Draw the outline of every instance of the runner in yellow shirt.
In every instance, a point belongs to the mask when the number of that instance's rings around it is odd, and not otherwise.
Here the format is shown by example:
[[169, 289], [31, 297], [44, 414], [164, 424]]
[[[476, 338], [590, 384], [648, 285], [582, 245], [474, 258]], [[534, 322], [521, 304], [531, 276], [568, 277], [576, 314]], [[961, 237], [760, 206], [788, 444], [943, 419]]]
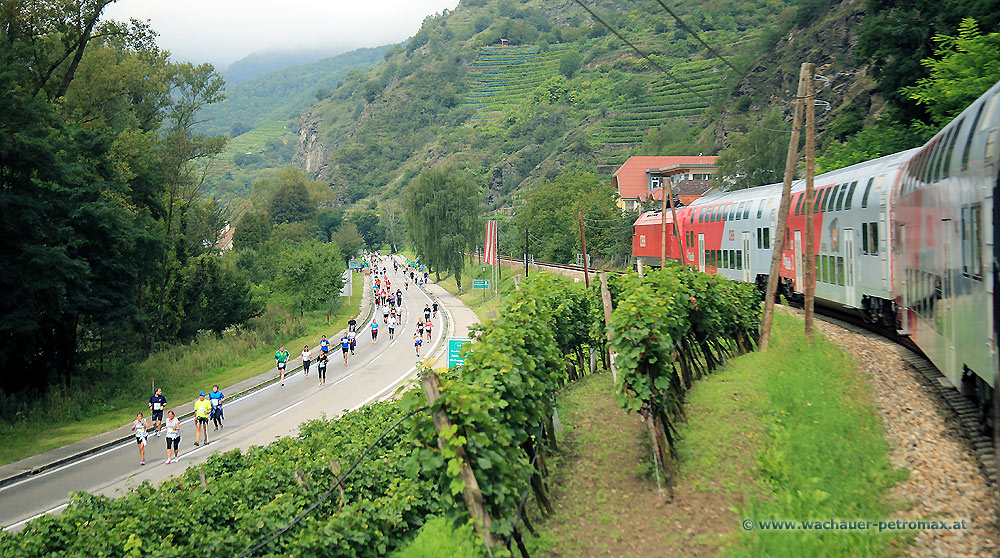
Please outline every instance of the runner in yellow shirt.
[[206, 446], [209, 442], [207, 436], [207, 428], [212, 407], [210, 401], [205, 398], [206, 394], [203, 390], [199, 394], [199, 400], [194, 403], [196, 423], [196, 440], [193, 445], [198, 446], [203, 430]]

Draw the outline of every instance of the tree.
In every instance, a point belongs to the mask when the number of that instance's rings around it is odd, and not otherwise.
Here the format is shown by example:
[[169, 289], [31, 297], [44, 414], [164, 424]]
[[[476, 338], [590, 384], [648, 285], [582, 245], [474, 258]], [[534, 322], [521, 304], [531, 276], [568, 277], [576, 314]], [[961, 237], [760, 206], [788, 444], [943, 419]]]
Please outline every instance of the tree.
[[250, 212], [243, 215], [238, 222], [235, 228], [234, 235], [234, 246], [241, 249], [245, 248], [255, 250], [269, 239], [271, 231], [271, 223], [267, 215], [262, 212]]
[[439, 275], [441, 271], [450, 271], [455, 275], [456, 281], [461, 286], [461, 273], [463, 265], [463, 251], [469, 250], [476, 240], [476, 227], [481, 209], [481, 192], [468, 172], [444, 165], [424, 169], [406, 188], [403, 197], [405, 221], [422, 262]]
[[573, 77], [580, 68], [582, 63], [582, 55], [576, 50], [568, 50], [560, 59], [559, 72], [568, 79]]
[[778, 111], [772, 111], [759, 124], [750, 126], [750, 130], [745, 133], [737, 133], [730, 137], [729, 146], [721, 151], [717, 163], [720, 175], [725, 178], [733, 189], [740, 189], [780, 182], [783, 178], [787, 148], [789, 139], [787, 134], [771, 131], [785, 129], [787, 125]]
[[249, 282], [244, 275], [225, 265], [219, 256], [211, 254], [205, 254], [191, 260], [181, 273], [183, 284], [183, 311], [184, 317], [180, 333], [181, 338], [192, 338], [199, 330], [210, 330], [218, 335], [232, 325], [239, 324], [259, 315], [263, 310], [263, 303], [252, 294]]
[[959, 26], [957, 36], [935, 35], [932, 39], [937, 45], [932, 56], [921, 60], [921, 65], [927, 69], [930, 75], [917, 81], [916, 85], [902, 88], [902, 94], [926, 107], [936, 125], [942, 126], [951, 120], [992, 86], [1000, 80], [1000, 32], [983, 35], [974, 19], [966, 17]]
[[377, 213], [370, 210], [356, 212], [350, 215], [350, 221], [356, 226], [358, 233], [363, 239], [365, 244], [370, 250], [374, 250], [380, 247], [385, 241], [385, 231], [380, 225]]
[[283, 265], [278, 269], [277, 288], [290, 299], [292, 308], [302, 314], [306, 311], [318, 309], [334, 309], [339, 303], [339, 294], [343, 284], [342, 275], [346, 268], [340, 248], [334, 243], [324, 243], [313, 241], [295, 246], [282, 254], [280, 260], [286, 262], [294, 262], [294, 265]]
[[305, 185], [304, 181], [295, 180], [282, 183], [271, 198], [269, 203], [268, 212], [272, 223], [276, 224], [306, 221], [312, 219], [315, 209]]
[[332, 236], [336, 231], [340, 229], [343, 223], [343, 211], [338, 209], [321, 209], [316, 214], [316, 225], [320, 232], [320, 237], [324, 242], [328, 242], [332, 240]]

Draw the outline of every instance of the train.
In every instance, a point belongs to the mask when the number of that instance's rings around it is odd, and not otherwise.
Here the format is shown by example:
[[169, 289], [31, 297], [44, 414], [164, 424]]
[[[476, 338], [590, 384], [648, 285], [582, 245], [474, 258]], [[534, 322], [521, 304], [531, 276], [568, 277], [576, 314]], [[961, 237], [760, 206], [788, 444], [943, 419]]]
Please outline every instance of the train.
[[[998, 82], [922, 146], [815, 176], [814, 241], [816, 256], [816, 303], [850, 312], [910, 338], [953, 386], [978, 404], [986, 420], [995, 401], [998, 372], [996, 344], [1000, 311], [1000, 290], [997, 285], [998, 207], [994, 201], [999, 190], [998, 167], [1000, 156], [1000, 86]], [[735, 280], [766, 285], [777, 234], [785, 235], [780, 265], [779, 292], [790, 299], [802, 299], [804, 287], [805, 181], [796, 180], [791, 190], [791, 204], [785, 231], [776, 230], [782, 183], [710, 194], [676, 210], [679, 242], [668, 225], [666, 257]], [[651, 224], [663, 218], [658, 212], [640, 217], [635, 226], [634, 253], [647, 244]], [[650, 246], [661, 242], [658, 225]]]

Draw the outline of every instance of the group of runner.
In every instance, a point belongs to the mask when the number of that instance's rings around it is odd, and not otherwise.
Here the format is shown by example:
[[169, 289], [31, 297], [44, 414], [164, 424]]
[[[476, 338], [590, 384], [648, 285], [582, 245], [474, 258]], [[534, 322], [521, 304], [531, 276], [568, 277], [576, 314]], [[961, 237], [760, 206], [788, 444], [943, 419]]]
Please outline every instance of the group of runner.
[[[168, 401], [158, 387], [149, 399], [150, 421], [140, 411], [131, 426], [139, 449], [140, 465], [145, 465], [145, 447], [150, 433], [156, 437], [165, 436], [167, 451], [166, 464], [175, 463], [179, 460], [180, 432], [180, 421], [173, 410], [167, 411], [167, 419], [162, 418]], [[382, 265], [379, 255], [372, 255], [369, 260], [373, 275], [373, 298], [382, 315], [390, 340], [395, 339], [395, 328], [403, 323], [403, 292], [398, 287], [393, 291], [387, 265]], [[216, 384], [210, 392], [200, 391], [194, 404], [196, 432], [195, 446], [208, 443], [208, 427], [210, 420], [217, 431], [224, 426], [223, 402], [225, 397]], [[436, 319], [439, 306], [437, 300], [423, 307], [422, 318], [418, 314], [416, 330], [413, 335], [415, 350], [418, 358], [425, 334], [428, 342], [432, 339], [432, 315]], [[348, 363], [348, 355], [356, 354], [358, 321], [352, 315], [340, 339], [345, 367]], [[316, 366], [320, 386], [326, 385], [326, 375], [332, 341], [324, 334], [320, 342]], [[280, 384], [284, 385], [287, 366], [291, 358], [290, 352], [282, 345], [277, 350], [274, 357], [280, 376]], [[302, 360], [303, 376], [308, 379], [314, 356], [309, 346], [305, 345], [299, 356]], [[408, 278], [421, 285], [428, 277], [408, 265], [404, 271], [404, 289], [408, 289]], [[372, 343], [376, 344], [380, 325], [376, 316], [370, 325]], [[400, 273], [400, 265], [393, 259], [392, 266], [395, 273]]]
[[[163, 421], [163, 415], [167, 402], [161, 388], [156, 388], [148, 403], [151, 413], [150, 422], [146, 420], [142, 412], [138, 412], [136, 418], [130, 425], [137, 443], [140, 457], [140, 465], [145, 465], [145, 448], [150, 433], [156, 437], [164, 436], [166, 440], [167, 455], [166, 464], [175, 463], [179, 460], [180, 432], [180, 421], [173, 410], [167, 411], [167, 419]], [[215, 384], [210, 392], [201, 391], [194, 405], [195, 414], [196, 436], [194, 446], [199, 446], [203, 436], [204, 444], [208, 444], [208, 425], [212, 420], [216, 431], [224, 427], [223, 403], [226, 397]]]

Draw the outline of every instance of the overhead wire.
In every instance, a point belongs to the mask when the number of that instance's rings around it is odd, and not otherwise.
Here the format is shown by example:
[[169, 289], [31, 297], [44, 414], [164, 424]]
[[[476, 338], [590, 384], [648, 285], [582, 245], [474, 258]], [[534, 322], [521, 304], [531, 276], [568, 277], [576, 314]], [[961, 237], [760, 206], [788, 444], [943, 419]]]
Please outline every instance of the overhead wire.
[[353, 463], [346, 473], [339, 477], [336, 483], [318, 499], [299, 514], [286, 526], [265, 539], [239, 554], [237, 558], [247, 558], [288, 531], [332, 496], [332, 495], [359, 465], [387, 435], [406, 419], [418, 413], [430, 409], [428, 405], [409, 412], [383, 431]]
[[690, 34], [708, 50], [728, 66], [740, 75], [744, 73], [718, 52], [705, 41], [692, 29], [670, 8], [665, 4], [663, 0], [656, 0], [668, 14], [672, 16], [683, 29]]
[[606, 22], [581, 0], [573, 0], [585, 10], [599, 23], [609, 30], [620, 40], [626, 44], [634, 51], [665, 75], [672, 81], [698, 97], [710, 105], [713, 104], [711, 100], [700, 92], [692, 88], [690, 85], [676, 77], [668, 70], [647, 55], [626, 38], [616, 29], [611, 26]]

